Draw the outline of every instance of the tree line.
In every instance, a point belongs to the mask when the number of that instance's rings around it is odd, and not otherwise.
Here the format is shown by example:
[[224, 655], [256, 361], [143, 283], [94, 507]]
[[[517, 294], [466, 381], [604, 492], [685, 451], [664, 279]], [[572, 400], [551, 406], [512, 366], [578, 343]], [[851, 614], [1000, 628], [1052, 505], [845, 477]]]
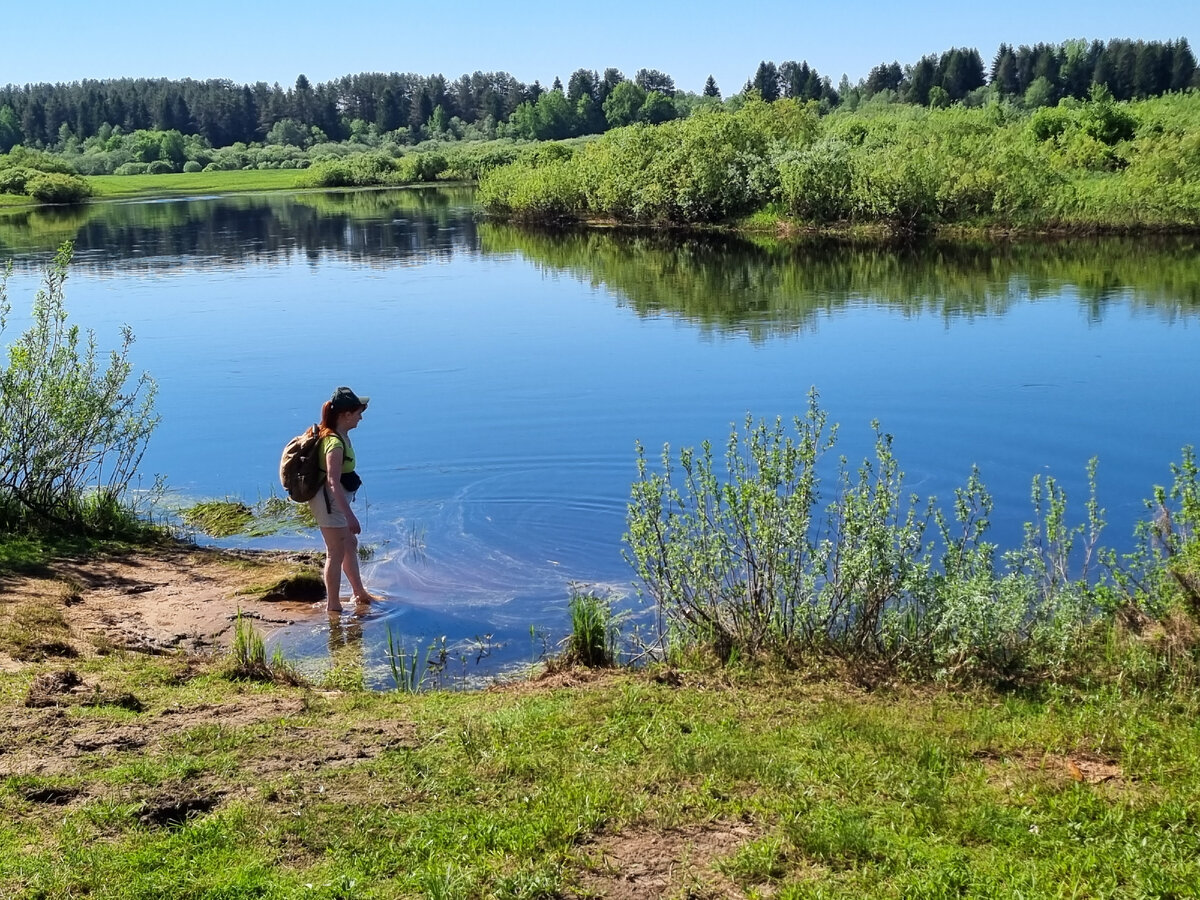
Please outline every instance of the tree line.
[[[17, 145], [51, 150], [137, 131], [174, 132], [203, 139], [211, 148], [257, 143], [297, 145], [351, 140], [365, 134], [388, 135], [399, 144], [414, 144], [431, 137], [557, 139], [601, 132], [637, 122], [657, 123], [690, 115], [696, 108], [722, 102], [721, 90], [710, 75], [700, 93], [678, 90], [669, 74], [643, 68], [630, 80], [614, 67], [598, 71], [580, 68], [563, 84], [557, 77], [548, 89], [536, 81], [527, 85], [506, 72], [478, 72], [450, 81], [441, 75], [363, 73], [313, 85], [302, 73], [290, 87], [262, 82], [242, 86], [227, 80], [115, 79], [0, 87], [0, 154]], [[881, 63], [855, 85], [844, 75], [837, 86], [807, 63], [763, 61], [731, 103], [755, 93], [766, 101], [784, 98], [818, 102], [824, 110], [871, 101], [940, 106], [956, 102], [979, 106], [991, 96], [1015, 98], [1031, 107], [1050, 105], [1065, 97], [1085, 98], [1093, 85], [1103, 85], [1117, 100], [1145, 98], [1200, 85], [1196, 59], [1185, 38], [1169, 42], [1120, 40], [1010, 46], [1002, 43], [989, 69], [975, 48], [956, 48], [906, 64]]]
[[1073, 40], [1057, 45], [1043, 43], [1014, 47], [1002, 43], [986, 72], [982, 57], [974, 48], [954, 48], [940, 55], [928, 55], [903, 69], [898, 62], [879, 64], [853, 89], [858, 99], [868, 99], [887, 92], [898, 101], [911, 104], [942, 106], [952, 102], [969, 101], [973, 94], [988, 88], [994, 96], [1019, 99], [1029, 108], [1052, 105], [1065, 98], [1086, 99], [1094, 85], [1104, 86], [1115, 100], [1145, 99], [1200, 86], [1196, 60], [1186, 38], [1164, 43], [1115, 39], [1108, 42]]

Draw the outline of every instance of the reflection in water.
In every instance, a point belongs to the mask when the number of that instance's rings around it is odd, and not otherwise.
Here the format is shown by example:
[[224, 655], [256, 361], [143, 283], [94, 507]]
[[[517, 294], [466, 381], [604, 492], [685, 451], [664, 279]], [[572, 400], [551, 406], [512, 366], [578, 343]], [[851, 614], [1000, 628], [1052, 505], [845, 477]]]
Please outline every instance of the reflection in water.
[[887, 246], [814, 240], [796, 243], [755, 243], [735, 237], [601, 231], [546, 232], [488, 223], [479, 228], [484, 253], [519, 253], [546, 271], [564, 273], [619, 294], [640, 316], [676, 315], [711, 329], [744, 331], [757, 340], [812, 325], [817, 315], [864, 302], [898, 308], [906, 315], [933, 313], [948, 319], [1006, 313], [1014, 304], [1074, 292], [1096, 322], [1113, 303], [1151, 306], [1169, 318], [1200, 311], [1200, 284], [1194, 272], [1199, 240], [1193, 236], [1147, 239], [1114, 238], [1032, 243], [933, 242]]
[[[104, 270], [119, 264], [122, 270], [242, 266], [251, 261], [268, 263], [301, 254], [314, 260], [328, 254], [353, 261], [384, 264], [449, 258], [455, 251], [473, 250], [477, 244], [469, 190], [464, 188], [416, 189], [378, 191], [279, 193], [139, 202], [111, 202], [64, 208], [39, 208], [0, 215], [0, 254], [50, 253], [64, 240], [76, 241], [76, 268]], [[26, 257], [17, 264], [39, 267], [42, 259]]]
[[813, 239], [786, 243], [724, 235], [604, 230], [545, 231], [477, 221], [470, 187], [281, 193], [37, 208], [0, 214], [0, 254], [16, 257], [15, 268], [39, 268], [63, 239], [76, 241], [76, 268], [122, 271], [179, 267], [229, 267], [301, 257], [330, 257], [381, 266], [450, 259], [456, 253], [525, 257], [545, 271], [565, 274], [615, 293], [641, 316], [673, 315], [715, 330], [737, 330], [760, 339], [810, 326], [818, 315], [863, 302], [895, 307], [907, 314], [934, 313], [947, 319], [1004, 313], [1017, 303], [1073, 293], [1095, 322], [1115, 303], [1150, 307], [1170, 319], [1200, 309], [1200, 284], [1193, 269], [1200, 238], [1189, 236], [1006, 242], [942, 241], [887, 245]]
[[329, 658], [336, 665], [343, 665], [348, 662], [355, 663], [361, 668], [363, 664], [363, 622], [357, 616], [345, 619], [339, 616], [329, 616], [330, 625], [328, 637]]

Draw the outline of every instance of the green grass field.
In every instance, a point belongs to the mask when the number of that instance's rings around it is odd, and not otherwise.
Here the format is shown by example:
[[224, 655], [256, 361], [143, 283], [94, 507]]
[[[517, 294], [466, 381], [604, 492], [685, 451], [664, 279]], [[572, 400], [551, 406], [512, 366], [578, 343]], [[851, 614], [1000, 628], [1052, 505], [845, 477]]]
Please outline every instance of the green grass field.
[[805, 680], [795, 675], [668, 670], [597, 675], [580, 671], [490, 691], [410, 693], [361, 691], [361, 658], [352, 650], [335, 659], [324, 684], [291, 687], [232, 681], [220, 674], [221, 660], [117, 654], [69, 663], [82, 682], [72, 685], [63, 660], [0, 676], [0, 895], [10, 898], [288, 897], [355, 898], [750, 897], [754, 898], [1195, 897], [1200, 883], [1200, 728], [1195, 697], [1149, 697], [1115, 687], [1085, 693], [1048, 686], [1035, 696], [886, 685], [865, 691], [839, 679]]
[[94, 199], [195, 195], [195, 194], [255, 191], [286, 190], [296, 188], [300, 171], [293, 170], [245, 170], [151, 175], [103, 176], [89, 176], [85, 178], [95, 191]]

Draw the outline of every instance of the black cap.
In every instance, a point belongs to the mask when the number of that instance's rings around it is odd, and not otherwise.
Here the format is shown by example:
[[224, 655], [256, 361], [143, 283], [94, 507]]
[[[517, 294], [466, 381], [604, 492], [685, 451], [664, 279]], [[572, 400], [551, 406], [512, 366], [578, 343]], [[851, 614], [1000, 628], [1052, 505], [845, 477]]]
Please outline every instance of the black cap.
[[369, 398], [359, 396], [347, 386], [339, 386], [333, 393], [330, 400], [332, 411], [339, 412], [355, 411], [365, 408], [368, 404]]

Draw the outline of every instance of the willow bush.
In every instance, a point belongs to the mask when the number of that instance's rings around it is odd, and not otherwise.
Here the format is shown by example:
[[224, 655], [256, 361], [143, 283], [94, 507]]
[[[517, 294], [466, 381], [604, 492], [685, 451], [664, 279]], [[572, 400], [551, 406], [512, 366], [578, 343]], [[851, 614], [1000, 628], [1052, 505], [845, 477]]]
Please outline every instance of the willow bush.
[[987, 538], [992, 501], [975, 470], [947, 508], [906, 492], [890, 436], [875, 426], [875, 454], [854, 468], [840, 458], [830, 487], [825, 482], [837, 436], [813, 391], [805, 415], [794, 419], [791, 427], [747, 418], [741, 430], [733, 428], [719, 463], [709, 443], [679, 451], [677, 463], [668, 446], [662, 450], [661, 469], [653, 471], [641, 446], [627, 519], [626, 556], [665, 623], [664, 637], [674, 648], [707, 646], [724, 659], [768, 652], [793, 657], [833, 654], [856, 662], [881, 663], [924, 675], [1004, 681], [1068, 670], [1090, 644], [1095, 627], [1138, 618], [1160, 619], [1181, 606], [1200, 616], [1197, 538], [1200, 499], [1194, 455], [1187, 449], [1171, 492], [1160, 489], [1155, 502], [1157, 527], [1142, 530], [1137, 550], [1121, 560], [1098, 545], [1105, 518], [1095, 499], [1095, 462], [1088, 471], [1091, 488], [1084, 523], [1069, 524], [1066, 494], [1052, 477], [1033, 479], [1033, 515], [1020, 546], [1001, 553]]
[[821, 119], [810, 103], [751, 101], [736, 112], [704, 110], [685, 120], [615, 129], [581, 148], [570, 160], [526, 161], [492, 169], [481, 176], [481, 200], [488, 213], [516, 219], [565, 218], [614, 220], [627, 223], [701, 225], [723, 223], [766, 209], [811, 225], [882, 225], [897, 231], [929, 230], [948, 224], [1109, 229], [1191, 227], [1200, 222], [1200, 93], [1195, 92], [1121, 104], [1097, 90], [1087, 102], [1073, 100], [1029, 114], [999, 103], [977, 108], [924, 109], [908, 106], [872, 105], [856, 111], [838, 110]]
[[[0, 372], [0, 526], [11, 530], [23, 527], [36, 530], [103, 531], [126, 527], [132, 519], [129, 493], [148, 440], [158, 421], [153, 409], [156, 384], [146, 373], [135, 377], [128, 353], [135, 337], [127, 326], [122, 329], [120, 347], [105, 356], [98, 351], [94, 334], [69, 323], [63, 295], [73, 246], [67, 241], [59, 249], [34, 300], [30, 328], [7, 347], [7, 365]], [[0, 280], [0, 334], [7, 323], [6, 277]]]

